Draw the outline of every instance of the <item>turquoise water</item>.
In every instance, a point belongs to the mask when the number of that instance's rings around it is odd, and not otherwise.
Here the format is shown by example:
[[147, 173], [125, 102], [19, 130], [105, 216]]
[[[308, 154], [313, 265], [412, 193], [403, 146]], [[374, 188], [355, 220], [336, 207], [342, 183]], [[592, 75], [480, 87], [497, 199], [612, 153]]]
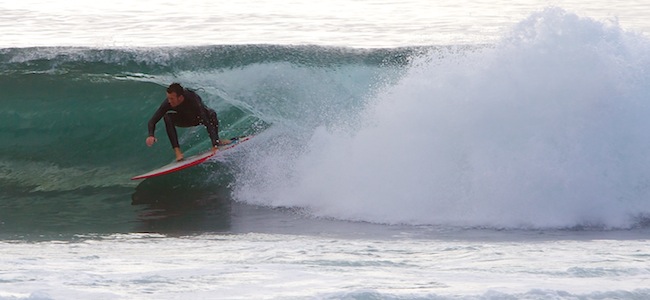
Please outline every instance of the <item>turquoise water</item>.
[[[170, 176], [141, 183], [128, 180], [133, 176], [169, 162], [173, 156], [162, 125], [157, 126], [160, 142], [150, 149], [144, 145], [148, 118], [165, 97], [164, 91], [172, 77], [199, 91], [205, 102], [219, 112], [221, 137], [230, 137], [260, 133], [273, 125], [277, 128], [292, 127], [294, 137], [306, 134], [318, 124], [334, 122], [336, 115], [357, 113], [363, 105], [363, 97], [370, 87], [387, 74], [404, 67], [414, 50], [376, 50], [368, 51], [313, 47], [257, 46], [208, 46], [180, 48], [135, 50], [110, 50], [63, 48], [27, 48], [2, 50], [2, 87], [8, 100], [1, 116], [3, 147], [1, 175], [3, 204], [12, 209], [3, 209], [3, 233], [51, 231], [61, 233], [61, 226], [75, 233], [86, 233], [89, 226], [100, 232], [130, 231], [130, 225], [119, 222], [103, 222], [104, 209], [75, 210], [82, 214], [59, 215], [62, 203], [94, 206], [88, 202], [106, 202], [121, 208], [131, 193], [139, 203], [145, 193], [150, 201], [169, 192], [158, 190], [168, 188], [169, 184], [215, 186], [217, 190], [231, 185], [229, 166], [254, 154], [245, 152], [230, 159]], [[205, 130], [187, 129], [180, 135], [184, 151], [189, 154], [208, 149]], [[263, 147], [262, 143], [280, 146], [262, 134], [250, 148]], [[182, 188], [181, 198], [193, 189]], [[355, 76], [355, 84], [348, 83], [350, 76]], [[213, 179], [209, 178], [211, 173], [220, 174]], [[131, 213], [127, 205], [126, 215]]]
[[[405, 1], [286, 2], [233, 3], [148, 1], [104, 3], [2, 2], [0, 53], [0, 199], [0, 299], [613, 299], [647, 299], [650, 176], [649, 143], [650, 46], [646, 5], [635, 2], [526, 1], [515, 4], [496, 1], [468, 3]], [[207, 105], [219, 112], [222, 137], [256, 134], [255, 138], [216, 160], [169, 176], [135, 182], [128, 179], [174, 159], [161, 123], [157, 130], [158, 144], [146, 148], [146, 122], [165, 96], [164, 89], [173, 81], [197, 90]], [[206, 131], [197, 127], [180, 131], [182, 148], [189, 154], [209, 148]]]

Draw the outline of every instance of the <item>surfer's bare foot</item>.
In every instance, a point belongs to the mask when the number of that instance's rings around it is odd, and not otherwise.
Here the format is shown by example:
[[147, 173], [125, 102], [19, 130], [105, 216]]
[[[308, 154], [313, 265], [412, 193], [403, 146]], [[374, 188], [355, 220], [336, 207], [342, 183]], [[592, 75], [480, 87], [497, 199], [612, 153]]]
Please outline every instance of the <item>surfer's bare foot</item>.
[[176, 161], [180, 161], [184, 159], [183, 153], [181, 152], [180, 148], [174, 148], [175, 155], [176, 157]]
[[219, 145], [227, 145], [233, 142], [231, 141], [233, 140], [227, 139], [220, 139], [219, 141]]

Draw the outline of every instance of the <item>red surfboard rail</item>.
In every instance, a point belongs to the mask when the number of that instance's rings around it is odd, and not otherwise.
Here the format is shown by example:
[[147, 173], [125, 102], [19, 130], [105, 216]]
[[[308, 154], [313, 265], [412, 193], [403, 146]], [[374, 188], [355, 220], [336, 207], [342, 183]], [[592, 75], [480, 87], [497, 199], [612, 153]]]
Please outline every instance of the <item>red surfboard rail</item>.
[[[173, 162], [169, 164], [146, 173], [132, 177], [131, 180], [136, 180], [149, 178], [159, 176], [165, 175], [185, 169], [190, 167], [195, 166], [204, 162], [215, 155], [211, 150], [206, 152], [192, 156], [186, 158], [182, 160], [177, 162]], [[244, 142], [249, 140], [252, 136], [247, 136], [234, 139], [231, 139], [232, 143], [224, 145], [218, 147], [219, 151], [215, 154], [220, 154], [221, 152], [232, 148]]]

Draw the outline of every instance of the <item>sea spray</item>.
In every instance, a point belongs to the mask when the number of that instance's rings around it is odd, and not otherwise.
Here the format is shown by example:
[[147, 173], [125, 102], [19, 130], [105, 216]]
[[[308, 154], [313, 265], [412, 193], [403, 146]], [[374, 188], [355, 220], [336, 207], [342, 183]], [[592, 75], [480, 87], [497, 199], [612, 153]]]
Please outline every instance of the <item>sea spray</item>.
[[650, 213], [650, 205], [646, 200], [650, 194], [650, 136], [646, 133], [650, 125], [650, 104], [647, 99], [650, 83], [650, 45], [645, 37], [624, 31], [615, 23], [605, 23], [579, 17], [558, 8], [548, 8], [519, 23], [496, 44], [476, 49], [435, 49], [422, 59], [416, 59], [408, 73], [396, 84], [369, 95], [368, 105], [359, 115], [360, 125], [352, 130], [328, 124], [315, 128], [304, 149], [271, 151], [252, 160], [239, 177], [236, 196], [241, 201], [272, 206], [300, 207], [317, 216], [383, 223], [433, 224], [520, 228], [592, 226], [603, 227], [631, 227]]

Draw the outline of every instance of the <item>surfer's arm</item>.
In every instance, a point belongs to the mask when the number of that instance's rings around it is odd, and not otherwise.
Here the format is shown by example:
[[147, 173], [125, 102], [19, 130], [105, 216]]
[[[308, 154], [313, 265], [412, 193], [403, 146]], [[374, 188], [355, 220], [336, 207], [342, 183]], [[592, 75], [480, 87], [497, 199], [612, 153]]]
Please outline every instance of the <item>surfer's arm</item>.
[[154, 134], [155, 134], [155, 130], [156, 124], [165, 114], [170, 108], [169, 102], [165, 100], [156, 111], [152, 117], [150, 119], [148, 123], [148, 136], [146, 140], [146, 145], [150, 147], [157, 141]]
[[155, 131], [156, 125], [165, 114], [166, 113], [171, 109], [171, 106], [167, 100], [165, 100], [159, 107], [153, 115], [148, 122], [148, 136], [150, 137], [154, 137], [155, 135]]

